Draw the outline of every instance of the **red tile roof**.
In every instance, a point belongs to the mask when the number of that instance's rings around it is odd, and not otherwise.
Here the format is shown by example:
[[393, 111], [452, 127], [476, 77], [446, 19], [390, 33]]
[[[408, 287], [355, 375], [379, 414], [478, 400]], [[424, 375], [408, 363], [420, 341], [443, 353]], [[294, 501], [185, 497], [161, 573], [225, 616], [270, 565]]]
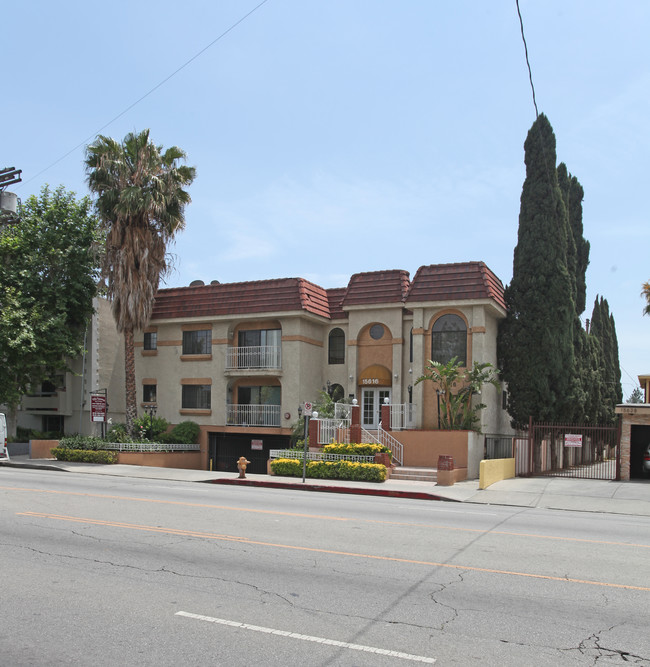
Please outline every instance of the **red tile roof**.
[[423, 266], [418, 269], [411, 284], [406, 300], [407, 305], [417, 302], [438, 301], [455, 301], [475, 299], [492, 299], [505, 310], [504, 291], [503, 285], [493, 272], [482, 262], [468, 262], [464, 263], [447, 264]]
[[350, 280], [342, 304], [343, 308], [356, 305], [399, 303], [404, 301], [409, 287], [409, 275], [407, 271], [401, 270], [386, 270], [382, 271], [360, 273], [354, 274]]
[[347, 291], [346, 287], [341, 288], [331, 288], [326, 290], [328, 298], [330, 315], [331, 319], [345, 319], [347, 316], [342, 307], [342, 301]]
[[303, 311], [329, 319], [342, 319], [347, 317], [346, 309], [352, 306], [378, 304], [399, 304], [403, 307], [413, 307], [413, 304], [434, 301], [458, 301], [472, 299], [492, 299], [505, 310], [503, 284], [482, 261], [464, 263], [423, 266], [419, 268], [412, 282], [409, 282], [409, 273], [403, 270], [393, 270], [359, 273], [352, 276], [347, 287], [324, 289], [302, 278], [288, 278], [224, 284], [216, 283], [158, 290], [151, 319], [208, 317], [222, 315]]
[[222, 315], [304, 310], [329, 319], [329, 306], [326, 291], [322, 288], [301, 278], [279, 279], [236, 283], [216, 284], [164, 289], [158, 290], [151, 319], [202, 317]]

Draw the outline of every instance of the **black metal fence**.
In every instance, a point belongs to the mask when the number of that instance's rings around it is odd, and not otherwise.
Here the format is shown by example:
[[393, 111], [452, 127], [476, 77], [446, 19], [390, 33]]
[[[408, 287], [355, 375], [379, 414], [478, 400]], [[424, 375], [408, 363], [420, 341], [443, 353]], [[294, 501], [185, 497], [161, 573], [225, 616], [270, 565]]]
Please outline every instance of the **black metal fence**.
[[512, 458], [514, 455], [513, 435], [489, 434], [485, 434], [485, 444], [484, 459], [493, 459]]
[[574, 425], [532, 422], [527, 433], [517, 435], [513, 440], [517, 475], [540, 475], [592, 479], [614, 480], [620, 478], [620, 431], [618, 426], [592, 425]]

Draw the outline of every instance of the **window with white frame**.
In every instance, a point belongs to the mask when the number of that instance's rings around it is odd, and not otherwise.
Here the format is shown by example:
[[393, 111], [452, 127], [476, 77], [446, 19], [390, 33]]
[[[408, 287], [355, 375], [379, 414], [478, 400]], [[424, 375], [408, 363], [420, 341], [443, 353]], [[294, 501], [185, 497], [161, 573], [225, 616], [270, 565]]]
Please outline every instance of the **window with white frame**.
[[156, 330], [151, 332], [144, 332], [144, 338], [143, 349], [149, 351], [157, 350], [157, 334]]

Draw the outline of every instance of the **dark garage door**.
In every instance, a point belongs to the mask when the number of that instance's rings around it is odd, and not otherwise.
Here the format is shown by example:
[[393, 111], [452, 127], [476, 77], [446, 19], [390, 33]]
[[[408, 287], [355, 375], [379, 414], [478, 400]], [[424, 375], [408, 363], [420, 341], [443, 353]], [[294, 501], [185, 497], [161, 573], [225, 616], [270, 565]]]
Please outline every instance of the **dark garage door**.
[[[211, 470], [238, 473], [237, 464], [239, 457], [244, 456], [251, 462], [247, 469], [247, 473], [256, 474], [266, 474], [270, 449], [282, 449], [290, 446], [290, 437], [286, 436], [262, 434], [254, 434], [210, 433], [209, 441]], [[253, 445], [258, 447], [261, 440], [262, 449], [253, 449]]]
[[639, 478], [643, 477], [642, 469], [643, 457], [647, 447], [650, 442], [650, 426], [642, 425], [632, 425], [631, 430], [630, 472], [630, 478]]

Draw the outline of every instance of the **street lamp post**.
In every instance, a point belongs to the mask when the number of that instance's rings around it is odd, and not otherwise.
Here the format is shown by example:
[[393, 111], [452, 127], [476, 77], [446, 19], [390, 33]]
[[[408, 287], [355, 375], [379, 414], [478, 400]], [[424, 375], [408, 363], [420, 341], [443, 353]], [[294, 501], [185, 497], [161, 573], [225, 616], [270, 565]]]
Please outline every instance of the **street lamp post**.
[[437, 402], [438, 424], [438, 429], [439, 431], [441, 427], [440, 410], [440, 396], [444, 394], [444, 393], [440, 388], [436, 389], [437, 398]]
[[149, 440], [153, 440], [153, 420], [155, 415], [157, 411], [157, 406], [152, 404], [144, 407], [146, 413], [149, 415], [150, 419], [148, 436]]

